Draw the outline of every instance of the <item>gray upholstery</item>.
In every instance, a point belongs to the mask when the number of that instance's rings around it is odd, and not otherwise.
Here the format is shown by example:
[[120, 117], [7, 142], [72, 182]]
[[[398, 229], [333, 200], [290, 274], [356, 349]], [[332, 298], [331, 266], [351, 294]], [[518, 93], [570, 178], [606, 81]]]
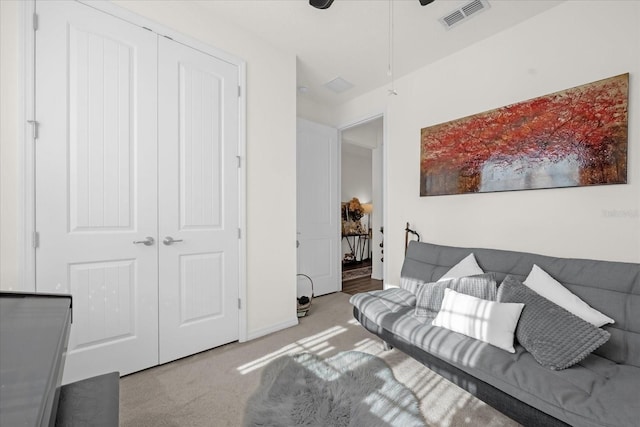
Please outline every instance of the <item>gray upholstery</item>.
[[610, 334], [577, 316], [540, 295], [509, 274], [500, 285], [500, 289], [498, 293], [498, 302], [521, 303], [525, 304], [516, 329], [516, 337], [519, 343], [543, 366], [557, 370], [565, 369], [581, 361], [610, 338]]
[[119, 386], [120, 376], [118, 372], [112, 372], [61, 386], [58, 409], [55, 422], [55, 427], [77, 427], [81, 426], [104, 427], [119, 427]]
[[[499, 283], [510, 273], [522, 280], [528, 275], [534, 262], [593, 307], [615, 319], [616, 324], [603, 328], [611, 332], [611, 339], [599, 349], [569, 369], [554, 371], [542, 366], [521, 345], [516, 345], [516, 353], [512, 354], [492, 346], [457, 333], [433, 326], [423, 317], [415, 317], [411, 292], [399, 289], [356, 295], [350, 300], [363, 320], [374, 322], [380, 329], [368, 329], [382, 336], [389, 336], [389, 331], [402, 342], [406, 342], [495, 388], [509, 398], [516, 398], [527, 406], [574, 426], [635, 426], [640, 418], [640, 306], [640, 264], [556, 258], [532, 254], [498, 250], [473, 248], [458, 248], [414, 242], [409, 247], [402, 271], [403, 277], [432, 283], [472, 251], [483, 271], [495, 273]], [[522, 422], [533, 425], [531, 416], [526, 416]]]
[[525, 279], [531, 270], [533, 263], [538, 265], [592, 307], [614, 319], [616, 323], [603, 328], [612, 334], [610, 340], [594, 352], [615, 362], [640, 367], [640, 264], [578, 259], [559, 258], [527, 253], [493, 249], [452, 247], [420, 242], [411, 242], [408, 249], [401, 273], [402, 276], [429, 282], [435, 281], [472, 251], [480, 267], [486, 272], [495, 272], [498, 284], [509, 274], [513, 275], [521, 281]]
[[445, 280], [438, 282], [426, 283], [419, 287], [416, 299], [416, 304], [415, 315], [420, 316], [436, 316], [442, 305], [446, 288], [468, 295], [487, 300], [495, 301], [497, 296], [497, 285], [493, 274], [489, 273], [453, 279]]

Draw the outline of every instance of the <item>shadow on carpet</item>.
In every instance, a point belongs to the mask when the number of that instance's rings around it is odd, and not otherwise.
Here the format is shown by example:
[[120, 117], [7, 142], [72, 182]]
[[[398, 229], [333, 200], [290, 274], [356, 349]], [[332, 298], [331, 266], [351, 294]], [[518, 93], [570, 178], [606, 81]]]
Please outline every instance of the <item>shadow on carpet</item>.
[[244, 423], [246, 427], [268, 426], [367, 427], [403, 427], [426, 426], [420, 413], [418, 401], [412, 391], [397, 381], [388, 365], [381, 359], [366, 353], [350, 351], [343, 352], [326, 359], [307, 353], [281, 357], [269, 363], [263, 370], [260, 386], [248, 400]]

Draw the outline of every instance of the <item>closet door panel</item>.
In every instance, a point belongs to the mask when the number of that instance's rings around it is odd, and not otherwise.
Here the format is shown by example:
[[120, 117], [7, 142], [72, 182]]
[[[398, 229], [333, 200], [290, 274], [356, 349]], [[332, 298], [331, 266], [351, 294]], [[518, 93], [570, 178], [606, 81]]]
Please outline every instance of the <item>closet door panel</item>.
[[236, 66], [170, 40], [160, 38], [159, 43], [159, 214], [160, 238], [163, 242], [159, 247], [160, 272], [159, 283], [160, 313], [160, 359], [161, 363], [221, 345], [238, 339], [239, 316], [238, 301], [238, 167], [237, 159], [238, 135], [238, 71]]
[[36, 33], [36, 117], [40, 124], [40, 134], [36, 144], [36, 228], [40, 237], [40, 244], [36, 251], [36, 288], [38, 292], [73, 294], [73, 318], [63, 383], [118, 370], [122, 375], [158, 364], [157, 245], [133, 244], [148, 237], [157, 237], [157, 38], [155, 34], [76, 2], [66, 1], [50, 2], [36, 2], [40, 28]]

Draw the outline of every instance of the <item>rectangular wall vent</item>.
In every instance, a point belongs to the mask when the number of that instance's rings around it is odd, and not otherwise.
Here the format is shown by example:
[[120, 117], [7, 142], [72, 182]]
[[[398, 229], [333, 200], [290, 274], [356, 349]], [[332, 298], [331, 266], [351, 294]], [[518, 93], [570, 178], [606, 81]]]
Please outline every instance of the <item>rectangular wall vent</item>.
[[484, 10], [490, 8], [489, 2], [486, 0], [472, 0], [472, 1], [455, 10], [441, 18], [438, 20], [448, 29], [449, 29], [461, 23], [466, 21], [471, 17]]

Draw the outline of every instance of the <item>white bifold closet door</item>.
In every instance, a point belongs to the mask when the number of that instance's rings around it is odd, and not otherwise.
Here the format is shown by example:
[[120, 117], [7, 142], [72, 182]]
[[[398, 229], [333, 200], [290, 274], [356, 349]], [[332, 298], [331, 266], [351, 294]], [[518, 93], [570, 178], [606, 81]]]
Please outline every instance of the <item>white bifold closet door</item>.
[[[160, 249], [159, 254], [159, 287], [160, 363], [165, 362], [238, 339], [238, 310], [238, 166], [237, 151], [238, 129], [238, 75], [236, 67], [165, 38], [159, 38], [159, 48], [159, 208]], [[177, 241], [171, 244], [170, 237]]]
[[40, 234], [36, 255], [36, 292], [73, 294], [73, 319], [63, 383], [111, 371], [127, 374], [238, 339], [238, 201], [237, 136], [238, 122], [238, 67], [79, 3], [38, 1], [39, 28], [36, 34], [36, 118], [41, 126], [36, 145], [36, 231]]

